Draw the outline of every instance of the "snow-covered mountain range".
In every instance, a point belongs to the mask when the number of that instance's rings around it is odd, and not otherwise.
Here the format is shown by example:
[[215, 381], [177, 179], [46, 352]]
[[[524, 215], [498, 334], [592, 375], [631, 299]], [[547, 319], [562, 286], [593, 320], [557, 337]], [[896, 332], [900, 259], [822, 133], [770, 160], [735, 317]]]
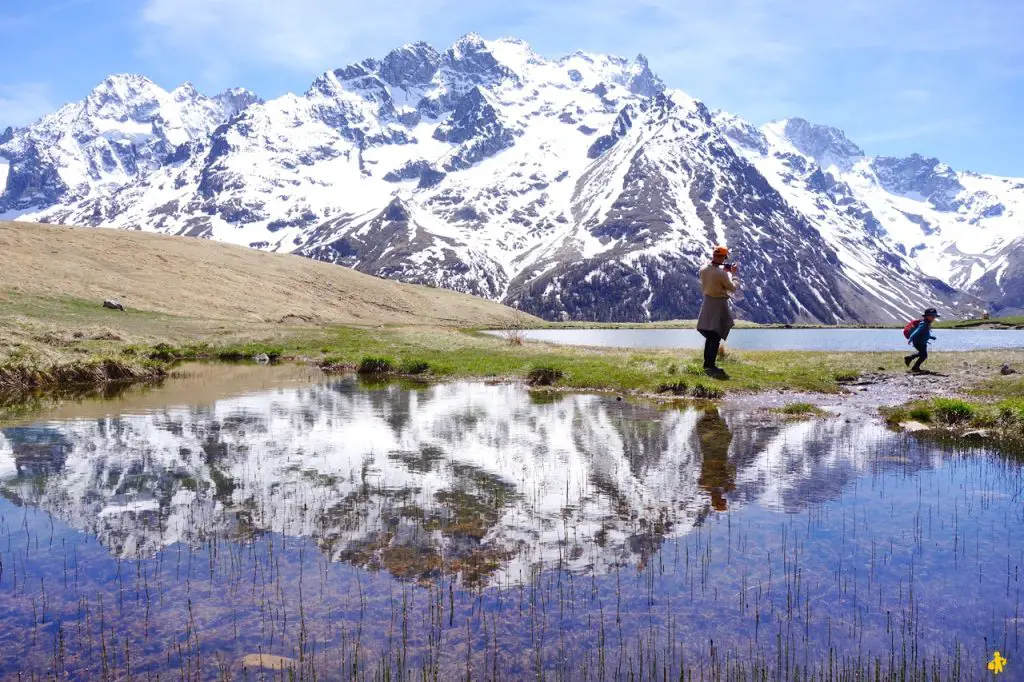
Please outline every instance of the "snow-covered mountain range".
[[206, 98], [187, 83], [169, 93], [142, 76], [111, 76], [81, 102], [70, 104], [28, 127], [0, 134], [0, 217], [139, 229], [210, 238], [318, 258], [378, 275], [476, 293], [554, 319], [642, 321], [694, 317], [700, 304], [696, 273], [714, 243], [729, 243], [744, 268], [744, 291], [737, 304], [745, 318], [757, 321], [900, 321], [930, 304], [955, 313], [1024, 310], [1024, 180], [954, 171], [935, 159], [868, 157], [838, 130], [792, 119], [758, 127], [664, 86], [642, 55], [633, 60], [578, 52], [556, 60], [540, 57], [518, 39], [487, 41], [471, 33], [441, 53], [425, 43], [406, 45], [384, 56], [322, 74], [303, 95], [290, 94], [265, 102], [244, 89]]

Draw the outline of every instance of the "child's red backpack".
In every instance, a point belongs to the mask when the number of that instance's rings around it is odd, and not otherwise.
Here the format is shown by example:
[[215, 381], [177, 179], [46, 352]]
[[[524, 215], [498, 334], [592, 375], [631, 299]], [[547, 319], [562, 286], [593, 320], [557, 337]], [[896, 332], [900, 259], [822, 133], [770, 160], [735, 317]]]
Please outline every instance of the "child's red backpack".
[[917, 327], [922, 321], [921, 319], [913, 319], [904, 326], [903, 330], [903, 334], [905, 338], [909, 340], [911, 335]]

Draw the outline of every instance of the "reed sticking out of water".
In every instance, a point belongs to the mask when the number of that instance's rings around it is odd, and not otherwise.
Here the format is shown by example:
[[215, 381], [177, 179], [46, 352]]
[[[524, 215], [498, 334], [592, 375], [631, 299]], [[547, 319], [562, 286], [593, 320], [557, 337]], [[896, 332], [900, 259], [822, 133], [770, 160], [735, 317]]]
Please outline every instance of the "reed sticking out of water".
[[[146, 679], [171, 671], [177, 679], [352, 679], [363, 680], [536, 679], [833, 680], [980, 680], [986, 652], [956, 638], [940, 643], [922, 623], [917, 557], [937, 540], [931, 529], [946, 524], [956, 538], [967, 515], [980, 513], [974, 496], [953, 499], [921, 504], [912, 520], [912, 545], [901, 548], [870, 524], [859, 501], [787, 517], [772, 533], [726, 514], [712, 517], [635, 568], [616, 562], [607, 575], [577, 575], [568, 568], [577, 529], [562, 528], [564, 552], [552, 567], [521, 565], [512, 554], [500, 559], [489, 586], [457, 587], [466, 577], [445, 560], [433, 565], [409, 554], [420, 575], [378, 553], [334, 555], [326, 526], [319, 545], [249, 528], [244, 521], [272, 513], [269, 509], [246, 508], [228, 534], [210, 533], [194, 545], [175, 544], [154, 556], [125, 554], [104, 570], [103, 551], [88, 540], [56, 530], [47, 516], [29, 509], [0, 519], [0, 600], [22, 626], [16, 644], [23, 679], [86, 678], [101, 680]], [[954, 541], [950, 549], [971, 575], [991, 574], [994, 559], [970, 542]], [[1021, 598], [1015, 557], [1007, 552], [997, 573], [1005, 571], [1005, 598], [1019, 615]], [[831, 560], [822, 564], [814, 528], [827, 522], [834, 537]], [[1019, 616], [1006, 619], [997, 648], [1019, 647]], [[633, 542], [641, 546], [658, 528], [638, 525]], [[355, 513], [341, 518], [348, 528], [367, 521]], [[351, 567], [331, 562], [340, 556], [360, 565]], [[87, 569], [96, 560], [102, 569], [94, 579]], [[197, 514], [185, 520], [201, 527], [205, 519]], [[404, 580], [389, 579], [385, 572], [409, 576]], [[584, 496], [567, 503], [587, 504]]]

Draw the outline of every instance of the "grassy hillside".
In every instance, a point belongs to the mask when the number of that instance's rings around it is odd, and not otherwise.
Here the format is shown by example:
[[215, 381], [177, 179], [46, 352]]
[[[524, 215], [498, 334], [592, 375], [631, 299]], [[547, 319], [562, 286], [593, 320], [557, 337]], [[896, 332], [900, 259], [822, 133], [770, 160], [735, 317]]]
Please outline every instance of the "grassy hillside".
[[99, 306], [105, 298], [116, 298], [132, 311], [202, 320], [246, 321], [254, 323], [331, 325], [424, 324], [461, 327], [509, 325], [516, 313], [511, 309], [486, 300], [439, 289], [403, 284], [360, 273], [350, 269], [286, 254], [274, 254], [206, 240], [118, 230], [54, 226], [0, 221], [0, 292], [10, 304], [31, 307], [31, 301], [59, 301]]

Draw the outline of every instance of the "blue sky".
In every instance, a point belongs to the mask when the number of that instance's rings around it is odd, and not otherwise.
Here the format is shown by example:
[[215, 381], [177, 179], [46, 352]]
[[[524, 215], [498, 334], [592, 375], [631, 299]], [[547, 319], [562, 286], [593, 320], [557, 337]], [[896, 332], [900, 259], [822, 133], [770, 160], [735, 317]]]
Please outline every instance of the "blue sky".
[[269, 98], [287, 91], [303, 91], [317, 74], [415, 40], [426, 40], [440, 49], [473, 30], [488, 38], [512, 35], [526, 40], [542, 55], [554, 57], [579, 49], [633, 56], [642, 52], [668, 85], [757, 123], [794, 115], [838, 127], [870, 153], [901, 155], [915, 151], [937, 157], [960, 169], [1024, 177], [1024, 0], [428, 0], [4, 0], [0, 5], [0, 35], [3, 39], [0, 74], [0, 126], [24, 124], [67, 101], [79, 99], [111, 72], [140, 72], [169, 89], [188, 79], [209, 94], [239, 84]]

